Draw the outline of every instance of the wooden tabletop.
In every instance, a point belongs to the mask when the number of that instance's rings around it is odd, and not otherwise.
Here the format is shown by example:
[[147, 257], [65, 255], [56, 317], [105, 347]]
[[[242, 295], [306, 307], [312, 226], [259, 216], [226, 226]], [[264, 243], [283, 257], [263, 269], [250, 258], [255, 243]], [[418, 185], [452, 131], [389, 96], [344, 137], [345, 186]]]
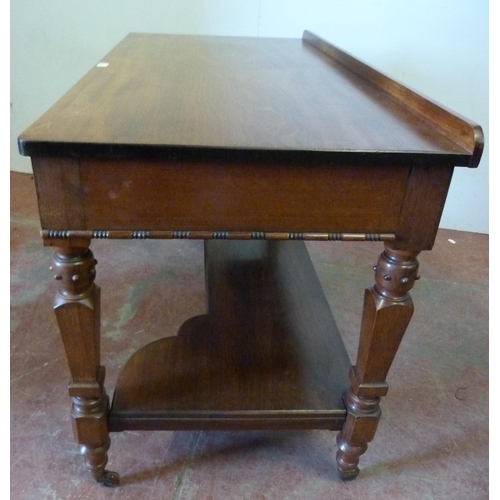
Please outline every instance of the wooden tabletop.
[[442, 108], [363, 64], [306, 31], [302, 39], [219, 37], [146, 34], [129, 34], [50, 109], [19, 137], [20, 154], [31, 156], [59, 156], [115, 158], [219, 156], [234, 156], [337, 161], [422, 162], [460, 166], [477, 166], [482, 148], [482, 131], [478, 126]]

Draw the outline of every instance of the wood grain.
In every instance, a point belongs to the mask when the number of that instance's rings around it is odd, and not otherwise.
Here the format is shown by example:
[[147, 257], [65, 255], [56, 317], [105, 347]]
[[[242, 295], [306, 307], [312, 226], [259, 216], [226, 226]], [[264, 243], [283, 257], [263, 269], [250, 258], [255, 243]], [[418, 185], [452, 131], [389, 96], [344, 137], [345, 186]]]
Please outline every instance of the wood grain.
[[110, 429], [115, 430], [129, 429], [244, 428], [321, 428], [340, 429], [346, 412], [340, 397], [348, 385], [349, 360], [315, 272], [303, 242], [247, 242], [209, 241], [205, 243], [209, 315], [191, 319], [182, 327], [178, 337], [162, 339], [138, 351], [129, 361], [120, 374], [110, 415]]
[[397, 100], [370, 79], [357, 78], [353, 85], [351, 69], [299, 39], [207, 37], [141, 34], [129, 35], [103, 59], [109, 64], [106, 68], [95, 67], [19, 138], [21, 154], [33, 156], [67, 155], [80, 157], [97, 156], [104, 158], [135, 157], [191, 158], [238, 159], [250, 155], [290, 161], [299, 156], [301, 160], [342, 161], [358, 161], [360, 151], [367, 163], [401, 161], [404, 152], [407, 164], [420, 159], [433, 164], [470, 165], [472, 152], [470, 146], [472, 139], [461, 130], [439, 126], [406, 100]]
[[[84, 214], [85, 228], [80, 216], [73, 221], [60, 217], [61, 198], [57, 195], [45, 196], [42, 211], [42, 229], [55, 230], [86, 229], [90, 230], [207, 231], [308, 232], [355, 233], [394, 233], [397, 227], [409, 168], [399, 166], [387, 166], [377, 171], [369, 166], [315, 165], [286, 165], [239, 163], [141, 161], [83, 160], [79, 162], [80, 197], [76, 200]], [[40, 169], [36, 166], [34, 172], [36, 178]], [[65, 179], [59, 181], [64, 188]]]
[[120, 475], [105, 469], [108, 460], [107, 453], [110, 443], [107, 421], [107, 416], [109, 409], [109, 400], [103, 387], [105, 372], [104, 367], [100, 366], [100, 289], [94, 284], [95, 272], [95, 260], [91, 251], [86, 247], [79, 248], [59, 248], [55, 251], [52, 269], [59, 286], [54, 303], [54, 308], [61, 336], [66, 353], [71, 376], [69, 392], [73, 399], [71, 418], [75, 440], [79, 445], [87, 467], [97, 481], [113, 486], [118, 484]]
[[453, 167], [447, 167], [431, 168], [426, 165], [412, 167], [408, 179], [395, 242], [391, 247], [395, 249], [418, 250], [428, 250], [432, 249], [438, 229], [442, 213], [453, 174]]
[[354, 479], [359, 473], [358, 463], [360, 455], [366, 451], [368, 444], [375, 435], [381, 412], [379, 406], [381, 397], [387, 394], [388, 387], [386, 378], [399, 346], [413, 313], [413, 303], [409, 293], [417, 278], [418, 265], [417, 256], [418, 252], [394, 250], [389, 242], [380, 256], [375, 269], [375, 286], [365, 290], [360, 338], [356, 363], [350, 371], [351, 386], [344, 398], [347, 410], [346, 423], [337, 438], [338, 445], [337, 460], [339, 474], [342, 480]]
[[33, 158], [32, 162], [41, 224], [43, 228], [47, 224], [51, 225], [55, 224], [57, 228], [70, 227], [74, 229], [85, 229], [85, 216], [82, 201], [82, 191], [80, 183], [80, 168], [78, 159], [66, 158]]
[[368, 82], [387, 94], [392, 99], [419, 116], [424, 120], [433, 124], [437, 131], [470, 152], [471, 156], [468, 166], [472, 168], [477, 167], [481, 157], [484, 145], [484, 138], [481, 126], [451, 111], [400, 83], [392, 79], [343, 51], [335, 47], [321, 38], [306, 30], [303, 35], [303, 41], [322, 51], [336, 63], [341, 65], [364, 81]]

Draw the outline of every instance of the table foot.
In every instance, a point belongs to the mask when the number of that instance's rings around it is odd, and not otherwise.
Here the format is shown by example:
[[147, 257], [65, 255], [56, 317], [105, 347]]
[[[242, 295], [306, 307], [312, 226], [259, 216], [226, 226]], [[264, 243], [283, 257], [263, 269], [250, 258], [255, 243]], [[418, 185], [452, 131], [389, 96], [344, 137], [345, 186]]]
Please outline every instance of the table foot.
[[[358, 475], [359, 473], [359, 468], [357, 467], [351, 468], [346, 464], [342, 464], [343, 469], [339, 465], [337, 469], [338, 473], [338, 476], [341, 481], [345, 482], [354, 480]], [[338, 463], [342, 463], [341, 462], [337, 453], [337, 459]]]
[[345, 482], [354, 480], [357, 476], [359, 473], [359, 468], [356, 467], [355, 471], [351, 472], [346, 472], [339, 468], [338, 469], [338, 475], [341, 481]]
[[345, 398], [345, 400], [348, 416], [342, 431], [338, 433], [337, 438], [338, 449], [336, 457], [339, 475], [340, 479], [344, 481], [355, 479], [359, 473], [358, 465], [360, 457], [367, 449], [368, 442], [372, 439], [375, 433], [380, 415], [379, 404], [379, 398], [368, 400], [364, 400], [356, 396], [349, 390]]
[[108, 457], [107, 452], [110, 446], [110, 441], [106, 422], [109, 404], [108, 397], [104, 394], [101, 398], [81, 398], [75, 397], [71, 414], [75, 438], [80, 445], [80, 451], [84, 458], [86, 466], [94, 478], [99, 482], [105, 483], [115, 480], [112, 475], [117, 473], [110, 473], [105, 468], [108, 461]]
[[110, 443], [109, 438], [104, 445], [95, 448], [83, 445], [80, 447], [80, 451], [84, 458], [87, 468], [98, 482], [106, 475], [106, 471], [105, 467], [108, 461], [107, 450], [109, 449]]
[[347, 441], [342, 438], [342, 434], [340, 431], [337, 436], [337, 443], [339, 448], [336, 455], [338, 475], [342, 481], [350, 481], [355, 479], [360, 472], [358, 466], [360, 456], [366, 451], [368, 445], [360, 446], [352, 446]]

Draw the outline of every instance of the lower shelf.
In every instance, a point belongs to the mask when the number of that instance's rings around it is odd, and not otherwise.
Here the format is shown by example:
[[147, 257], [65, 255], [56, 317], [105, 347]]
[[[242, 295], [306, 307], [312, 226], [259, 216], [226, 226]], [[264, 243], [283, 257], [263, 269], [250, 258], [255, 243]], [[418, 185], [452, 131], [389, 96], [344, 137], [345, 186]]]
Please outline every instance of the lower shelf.
[[320, 428], [340, 430], [347, 414], [341, 396], [348, 386], [349, 359], [304, 244], [299, 241], [276, 242], [258, 241], [210, 241], [205, 244], [208, 314], [189, 319], [180, 329], [178, 336], [161, 339], [142, 348], [131, 357], [119, 376], [109, 417], [109, 431], [135, 430], [254, 429], [289, 429]]

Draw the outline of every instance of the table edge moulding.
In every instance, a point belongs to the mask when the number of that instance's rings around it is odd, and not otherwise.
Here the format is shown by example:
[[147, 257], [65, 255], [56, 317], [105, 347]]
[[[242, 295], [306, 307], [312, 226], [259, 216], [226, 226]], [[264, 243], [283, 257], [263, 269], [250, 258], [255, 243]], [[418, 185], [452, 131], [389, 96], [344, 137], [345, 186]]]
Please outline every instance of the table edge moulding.
[[[74, 435], [91, 473], [102, 485], [119, 485], [119, 475], [106, 469], [111, 432], [130, 430], [172, 430], [323, 429], [338, 431], [337, 467], [341, 479], [353, 479], [359, 474], [358, 461], [375, 434], [380, 414], [379, 402], [389, 389], [385, 379], [414, 310], [409, 292], [419, 278], [417, 255], [432, 248], [455, 166], [478, 167], [484, 143], [481, 127], [393, 80], [306, 30], [301, 39], [189, 36], [132, 33], [126, 37], [53, 106], [18, 138], [20, 154], [31, 157], [44, 245], [55, 249], [51, 270], [57, 284], [54, 308], [71, 375], [69, 390]], [[105, 369], [100, 360], [100, 288], [94, 283], [97, 263], [89, 246], [96, 239], [204, 239], [207, 313], [184, 322], [177, 335], [160, 339], [139, 349], [121, 369], [111, 403], [104, 388]], [[384, 248], [374, 266], [375, 284], [365, 290], [359, 345], [355, 362], [352, 366], [305, 245], [306, 240], [383, 242]]]

